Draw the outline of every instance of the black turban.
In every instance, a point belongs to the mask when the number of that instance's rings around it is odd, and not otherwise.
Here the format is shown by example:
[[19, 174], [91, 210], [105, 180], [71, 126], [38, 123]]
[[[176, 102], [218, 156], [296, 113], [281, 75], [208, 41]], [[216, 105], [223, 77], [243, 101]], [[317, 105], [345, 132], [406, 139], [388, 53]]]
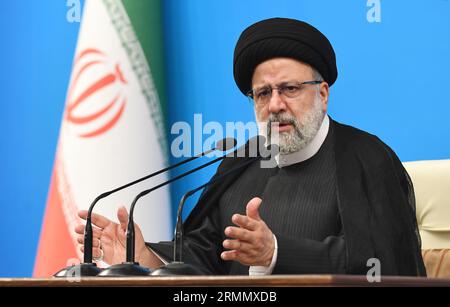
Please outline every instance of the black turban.
[[312, 26], [304, 22], [292, 19], [282, 18], [273, 18], [260, 21], [245, 29], [239, 38], [234, 51], [234, 75], [235, 81], [242, 93], [246, 94], [252, 87], [252, 79], [255, 68], [261, 63], [272, 58], [279, 57], [283, 57], [292, 58], [308, 64], [317, 70], [322, 76], [327, 83], [331, 86], [337, 78], [337, 71], [335, 54], [330, 42], [321, 32]]

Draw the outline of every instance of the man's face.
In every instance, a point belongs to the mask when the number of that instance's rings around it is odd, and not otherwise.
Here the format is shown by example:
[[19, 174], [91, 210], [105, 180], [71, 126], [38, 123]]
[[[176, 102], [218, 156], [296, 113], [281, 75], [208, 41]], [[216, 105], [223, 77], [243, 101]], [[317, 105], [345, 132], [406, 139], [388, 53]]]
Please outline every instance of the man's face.
[[[289, 58], [274, 58], [262, 63], [257, 66], [253, 75], [252, 84], [253, 90], [269, 87], [273, 87], [272, 95], [268, 98], [266, 103], [262, 105], [255, 103], [255, 115], [261, 129], [267, 129], [262, 134], [267, 134], [268, 139], [278, 131], [279, 137], [280, 154], [285, 154], [297, 151], [305, 147], [315, 136], [323, 120], [323, 117], [327, 110], [329, 88], [327, 83], [323, 82], [318, 85], [309, 84], [300, 86], [299, 94], [294, 98], [290, 98], [280, 94], [275, 88], [288, 84], [292, 84], [315, 80], [314, 74], [311, 66]], [[273, 123], [278, 121], [279, 125], [273, 125]]]

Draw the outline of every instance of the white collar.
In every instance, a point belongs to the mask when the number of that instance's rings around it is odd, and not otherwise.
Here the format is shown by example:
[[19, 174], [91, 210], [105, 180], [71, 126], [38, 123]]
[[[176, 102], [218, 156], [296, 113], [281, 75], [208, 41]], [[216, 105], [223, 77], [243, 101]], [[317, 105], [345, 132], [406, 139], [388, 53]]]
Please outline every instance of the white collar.
[[275, 156], [275, 160], [280, 168], [295, 164], [306, 160], [310, 158], [316, 154], [319, 150], [325, 140], [326, 136], [328, 135], [329, 127], [329, 118], [327, 114], [325, 114], [324, 118], [320, 127], [316, 135], [309, 144], [306, 145], [306, 147], [296, 152], [284, 155], [278, 154], [280, 155]]

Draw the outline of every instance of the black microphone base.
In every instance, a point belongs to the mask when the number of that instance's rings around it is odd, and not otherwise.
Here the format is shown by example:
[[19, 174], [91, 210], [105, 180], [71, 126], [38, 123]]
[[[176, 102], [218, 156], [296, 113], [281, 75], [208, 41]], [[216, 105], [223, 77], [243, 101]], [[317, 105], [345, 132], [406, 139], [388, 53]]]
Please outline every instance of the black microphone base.
[[194, 266], [183, 262], [173, 262], [159, 268], [155, 270], [150, 274], [153, 276], [169, 276], [190, 275], [205, 275], [201, 270]]
[[105, 269], [99, 274], [96, 276], [103, 277], [113, 277], [134, 276], [146, 276], [150, 275], [151, 271], [150, 269], [139, 265], [139, 263], [135, 262], [124, 262], [124, 263], [113, 265]]
[[94, 263], [79, 263], [81, 264], [69, 266], [59, 271], [52, 276], [54, 277], [61, 278], [82, 277], [89, 277], [96, 276], [103, 270]]

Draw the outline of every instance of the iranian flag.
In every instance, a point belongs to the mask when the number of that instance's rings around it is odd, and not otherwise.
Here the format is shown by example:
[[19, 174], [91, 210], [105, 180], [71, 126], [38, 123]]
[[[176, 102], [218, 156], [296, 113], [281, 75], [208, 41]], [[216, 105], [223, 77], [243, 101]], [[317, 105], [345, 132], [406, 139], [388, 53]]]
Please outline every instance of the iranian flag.
[[[34, 277], [51, 276], [60, 269], [83, 258], [77, 246], [74, 228], [81, 221], [77, 216], [77, 210], [87, 209], [97, 195], [144, 176], [165, 166], [168, 153], [164, 123], [163, 57], [161, 3], [157, 1], [111, 0], [86, 0], [66, 101], [59, 139], [34, 271]], [[143, 232], [146, 242], [172, 239], [172, 230], [169, 197], [169, 190], [162, 188], [144, 197], [136, 204], [135, 217]], [[116, 221], [117, 208], [122, 205], [129, 207], [133, 199], [139, 192], [167, 179], [167, 175], [160, 175], [112, 195], [100, 201], [94, 211]]]

